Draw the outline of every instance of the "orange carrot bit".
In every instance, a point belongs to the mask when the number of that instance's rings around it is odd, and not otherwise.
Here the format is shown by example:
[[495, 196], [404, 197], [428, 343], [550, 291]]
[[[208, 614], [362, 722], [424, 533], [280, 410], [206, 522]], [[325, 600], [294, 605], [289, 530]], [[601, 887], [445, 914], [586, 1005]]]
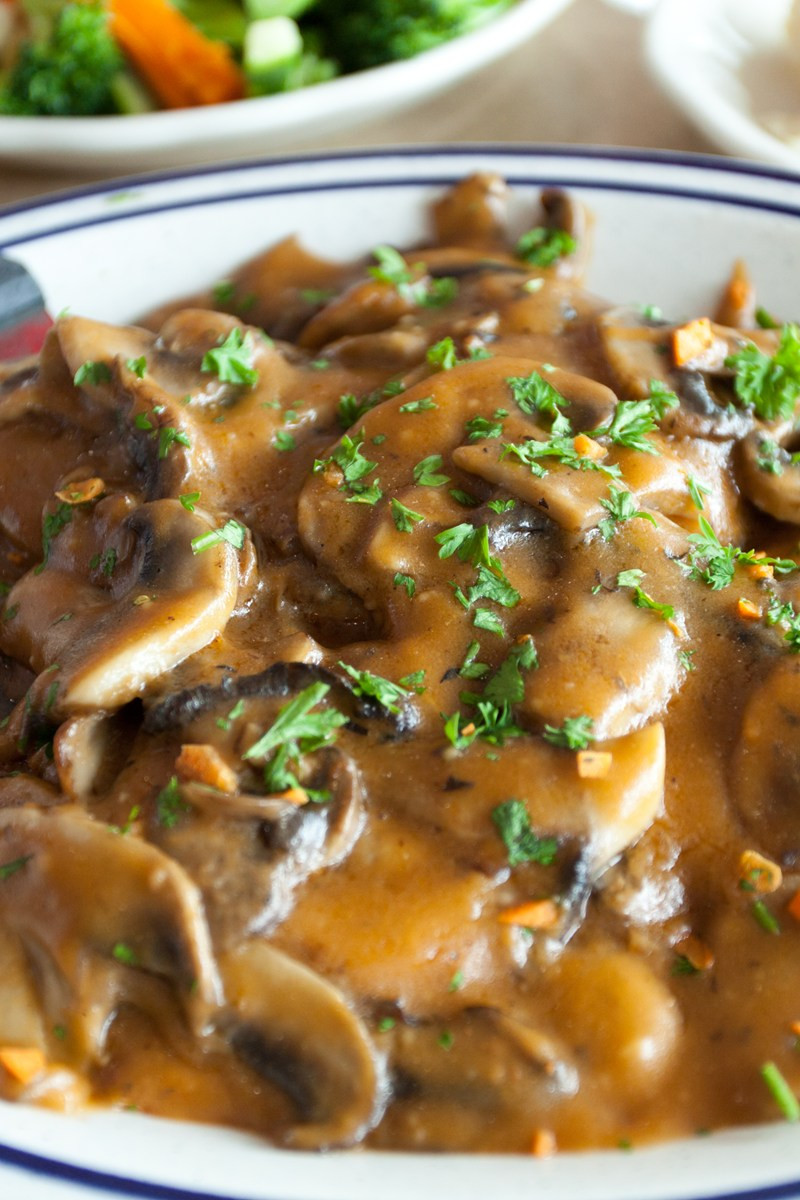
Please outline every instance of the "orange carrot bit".
[[576, 453], [582, 457], [596, 461], [605, 457], [608, 453], [608, 449], [584, 433], [579, 433], [573, 440], [573, 445]]
[[498, 916], [498, 921], [503, 924], [543, 930], [554, 928], [560, 918], [560, 910], [554, 901], [548, 898], [544, 898], [539, 900], [531, 901], [502, 910]]
[[34, 1047], [2, 1047], [0, 1051], [0, 1063], [9, 1075], [23, 1085], [28, 1084], [46, 1068], [46, 1059], [41, 1049]]
[[690, 934], [674, 947], [677, 954], [684, 958], [698, 971], [710, 970], [714, 966], [715, 958], [714, 953], [708, 945], [695, 936]]
[[797, 891], [787, 905], [787, 910], [789, 913], [795, 920], [800, 921], [800, 889]]
[[464, 736], [470, 736], [475, 733], [476, 729], [474, 722], [470, 722], [464, 726], [461, 732]]
[[782, 886], [783, 880], [782, 870], [779, 865], [753, 850], [745, 850], [741, 855], [739, 860], [740, 882], [750, 890], [763, 894], [775, 892]]
[[789, 1027], [791, 1032], [796, 1036], [800, 1036], [800, 1020], [795, 1020], [791, 1022]]
[[180, 780], [186, 782], [200, 782], [228, 794], [236, 792], [238, 785], [236, 774], [224, 760], [215, 747], [205, 744], [184, 744], [175, 763], [175, 772]]
[[750, 600], [745, 598], [739, 598], [737, 602], [737, 613], [742, 620], [755, 621], [762, 619], [762, 611], [761, 607]]
[[71, 506], [89, 502], [98, 498], [105, 492], [105, 482], [96, 476], [85, 480], [72, 482], [54, 494], [61, 501]]
[[245, 94], [244, 77], [225, 44], [206, 37], [184, 15], [165, 0], [110, 0], [111, 32], [132, 64], [165, 107], [174, 108], [220, 103], [242, 98]]
[[557, 1151], [557, 1143], [555, 1133], [551, 1130], [547, 1128], [538, 1128], [533, 1132], [531, 1143], [531, 1154], [538, 1158], [544, 1158], [553, 1156]]
[[577, 752], [576, 759], [577, 770], [579, 777], [586, 779], [603, 779], [608, 776], [613, 762], [612, 752], [604, 751], [582, 750]]
[[709, 319], [704, 317], [691, 321], [685, 325], [675, 329], [672, 336], [673, 358], [676, 366], [684, 365], [692, 360], [701, 356], [714, 345], [714, 336]]
[[298, 807], [301, 807], [310, 801], [308, 794], [302, 787], [296, 786], [290, 788], [283, 792], [279, 793], [281, 799]]
[[774, 576], [774, 569], [773, 565], [766, 563], [753, 563], [746, 567], [746, 573], [750, 578], [755, 580], [772, 579]]

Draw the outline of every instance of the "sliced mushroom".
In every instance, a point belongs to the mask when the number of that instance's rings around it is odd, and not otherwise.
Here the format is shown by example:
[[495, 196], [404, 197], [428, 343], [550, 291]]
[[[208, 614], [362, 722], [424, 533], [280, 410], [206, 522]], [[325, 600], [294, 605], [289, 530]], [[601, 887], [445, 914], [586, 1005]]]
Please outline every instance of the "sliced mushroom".
[[774, 428], [757, 426], [738, 444], [738, 462], [740, 486], [746, 497], [760, 509], [776, 519], [794, 524], [800, 524], [800, 461], [795, 461], [793, 449], [798, 443], [793, 422], [785, 422]]
[[785, 866], [796, 868], [800, 861], [800, 744], [797, 737], [797, 728], [800, 723], [800, 662], [794, 656], [780, 660], [753, 692], [744, 711], [735, 750], [731, 760], [730, 779], [734, 800], [741, 817], [756, 842], [756, 847]]
[[436, 240], [443, 245], [476, 246], [482, 249], [505, 247], [507, 232], [507, 210], [509, 195], [508, 185], [500, 176], [488, 172], [473, 174], [450, 189], [431, 208]]
[[347, 1146], [359, 1141], [380, 1117], [388, 1097], [384, 1073], [365, 1026], [341, 992], [317, 974], [263, 941], [252, 941], [221, 957], [219, 965], [225, 988], [226, 1007], [217, 1019], [217, 1029], [238, 1056], [257, 1072], [284, 1089], [297, 1106], [298, 1122], [286, 1131], [283, 1141], [299, 1149], [325, 1149]]
[[[80, 576], [81, 562], [73, 559], [73, 543], [67, 538], [56, 539], [48, 566], [23, 577], [13, 588], [9, 602], [18, 606], [18, 617], [14, 624], [12, 652], [41, 672], [56, 663], [60, 666], [58, 695], [51, 707], [55, 715], [118, 707], [141, 694], [149, 683], [213, 640], [224, 628], [237, 600], [238, 567], [235, 549], [224, 539], [195, 555], [191, 540], [210, 531], [208, 522], [198, 513], [190, 513], [175, 499], [149, 503], [123, 517], [118, 533], [134, 547], [128, 557], [120, 560], [105, 587], [95, 587]], [[62, 620], [66, 611], [72, 614], [70, 621]]]
[[46, 811], [30, 806], [0, 811], [0, 861], [19, 865], [0, 886], [0, 915], [7, 928], [19, 937], [34, 967], [41, 1002], [50, 1023], [62, 1023], [69, 1012], [74, 1052], [90, 1060], [101, 1053], [108, 1021], [131, 987], [137, 1002], [144, 1003], [135, 975], [141, 970], [169, 981], [195, 1035], [204, 1032], [221, 992], [199, 894], [182, 869], [154, 846], [115, 832], [70, 805]]

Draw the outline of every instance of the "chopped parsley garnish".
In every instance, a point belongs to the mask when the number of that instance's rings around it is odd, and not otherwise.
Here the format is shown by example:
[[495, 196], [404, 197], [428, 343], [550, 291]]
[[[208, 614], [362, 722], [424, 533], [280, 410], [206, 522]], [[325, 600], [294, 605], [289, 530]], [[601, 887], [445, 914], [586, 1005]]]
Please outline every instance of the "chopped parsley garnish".
[[338, 294], [334, 289], [327, 288], [301, 288], [299, 294], [302, 300], [306, 303], [312, 305], [321, 305], [326, 303]]
[[699, 511], [703, 511], [704, 507], [703, 496], [711, 494], [711, 487], [697, 479], [692, 475], [687, 475], [687, 482], [691, 498], [694, 505]]
[[657, 522], [653, 515], [647, 511], [636, 510], [634, 497], [631, 493], [618, 486], [609, 485], [609, 497], [600, 499], [600, 504], [610, 515], [600, 521], [598, 527], [605, 541], [610, 541], [614, 536], [619, 525], [629, 520], [638, 518], [647, 520], [653, 525], [657, 527]]
[[[478, 415], [466, 421], [466, 430], [470, 441], [485, 439], [494, 439], [500, 437], [503, 431], [503, 419], [492, 419]], [[498, 410], [506, 414], [505, 410]]]
[[658, 423], [668, 409], [679, 405], [678, 396], [657, 380], [650, 380], [650, 394], [647, 398], [636, 401], [619, 401], [610, 420], [588, 433], [592, 438], [607, 437], [612, 443], [644, 453], [654, 455], [660, 453], [647, 434], [658, 429]]
[[695, 655], [696, 651], [692, 649], [686, 650], [682, 649], [678, 651], [677, 656], [680, 663], [687, 672], [692, 672], [696, 669], [696, 665], [693, 661], [693, 656]]
[[89, 565], [92, 570], [100, 569], [105, 576], [110, 577], [113, 573], [116, 566], [118, 557], [116, 549], [112, 548], [108, 548], [101, 554], [94, 555], [90, 561]]
[[179, 444], [187, 448], [191, 448], [191, 442], [188, 436], [183, 432], [178, 430], [171, 426], [161, 427], [158, 433], [158, 458], [162, 460], [166, 458], [171, 447], [175, 444]]
[[676, 977], [681, 976], [692, 976], [700, 973], [700, 968], [694, 965], [686, 955], [677, 953], [672, 966], [671, 974]]
[[424, 520], [423, 516], [404, 505], [396, 498], [392, 498], [390, 502], [391, 511], [394, 523], [399, 532], [408, 533], [412, 531], [414, 524], [418, 523]]
[[296, 447], [297, 443], [293, 435], [288, 430], [277, 430], [272, 440], [272, 444], [277, 451], [283, 453], [293, 451]]
[[434, 539], [439, 546], [439, 558], [446, 558], [456, 554], [461, 561], [468, 561], [475, 566], [484, 565], [496, 569], [500, 568], [499, 560], [491, 555], [488, 536], [489, 530], [487, 525], [476, 527], [465, 522], [447, 529], [436, 535]]
[[409, 691], [385, 678], [365, 670], [359, 670], [340, 660], [338, 664], [354, 682], [353, 691], [355, 695], [374, 698], [383, 707], [392, 714], [397, 714], [401, 711], [400, 704], [411, 696]]
[[128, 369], [140, 379], [144, 377], [147, 367], [147, 361], [145, 356], [140, 356], [136, 358], [130, 358], [126, 360], [125, 364]]
[[[466, 598], [468, 607], [478, 600], [489, 600], [508, 608], [515, 607], [521, 598], [519, 592], [512, 586], [498, 567], [490, 569], [479, 564], [476, 568], [477, 574], [477, 581], [468, 590]], [[491, 628], [497, 632], [493, 625], [485, 625], [484, 628]]]
[[778, 574], [785, 574], [796, 570], [798, 565], [794, 560], [773, 558], [769, 556], [759, 557], [755, 550], [746, 551], [729, 544], [723, 545], [705, 517], [699, 516], [700, 533], [689, 535], [688, 540], [693, 545], [684, 568], [690, 578], [701, 580], [714, 590], [719, 590], [728, 586], [733, 580], [737, 565], [771, 565]]
[[674, 620], [674, 610], [673, 606], [656, 602], [651, 596], [642, 589], [641, 584], [644, 574], [642, 570], [634, 568], [619, 573], [617, 577], [617, 586], [632, 589], [632, 600], [636, 607], [653, 611], [666, 622]]
[[539, 226], [526, 231], [518, 240], [515, 251], [517, 256], [533, 266], [550, 267], [561, 258], [572, 254], [577, 248], [576, 240], [567, 231]]
[[451, 1049], [454, 1043], [454, 1036], [452, 1032], [448, 1030], [443, 1030], [437, 1038], [437, 1043], [443, 1050], [448, 1051]]
[[201, 363], [201, 371], [216, 374], [221, 382], [252, 387], [258, 382], [259, 377], [258, 372], [253, 365], [254, 348], [249, 334], [244, 333], [238, 326], [232, 329], [224, 340], [216, 347], [206, 352]]
[[398, 412], [405, 414], [413, 414], [437, 409], [438, 407], [430, 395], [416, 400], [407, 402], [399, 407]]
[[781, 476], [784, 468], [780, 458], [780, 446], [772, 439], [763, 435], [758, 442], [758, 451], [756, 461], [757, 468], [765, 473]]
[[792, 653], [800, 653], [800, 613], [796, 612], [791, 602], [781, 604], [777, 597], [772, 593], [771, 602], [766, 614], [766, 623], [771, 626], [781, 624], [784, 628], [783, 638]]
[[505, 637], [506, 633], [505, 629], [499, 617], [493, 612], [487, 609], [477, 609], [474, 614], [473, 621], [474, 626], [501, 637]]
[[425, 358], [429, 364], [436, 366], [442, 370], [449, 370], [458, 365], [458, 359], [455, 344], [451, 336], [447, 336], [429, 347]]
[[226, 542], [239, 551], [244, 547], [247, 531], [246, 527], [234, 519], [229, 519], [222, 527], [199, 535], [193, 538], [191, 542], [191, 549], [194, 554], [198, 554], [219, 543]]
[[513, 645], [505, 659], [488, 681], [483, 692], [483, 699], [490, 701], [498, 706], [518, 704], [524, 697], [524, 679], [522, 673], [538, 667], [538, 657], [533, 638], [527, 637]]
[[558, 848], [557, 840], [553, 837], [541, 838], [532, 830], [529, 813], [524, 803], [518, 799], [512, 798], [497, 806], [492, 811], [492, 820], [507, 850], [509, 866], [513, 867], [528, 862], [535, 862], [548, 867], [554, 862]]
[[394, 587], [404, 587], [409, 598], [414, 597], [416, 590], [416, 583], [413, 577], [397, 571], [393, 578], [393, 583]]
[[593, 733], [594, 723], [593, 719], [585, 715], [580, 715], [576, 717], [566, 717], [561, 727], [545, 725], [542, 737], [553, 745], [573, 750], [582, 750], [587, 748], [593, 740]]
[[118, 961], [126, 965], [136, 966], [140, 963], [137, 955], [133, 948], [126, 943], [118, 942], [112, 947], [112, 956]]
[[751, 906], [751, 911], [754, 918], [764, 931], [774, 935], [779, 935], [781, 931], [778, 920], [763, 900], [759, 899], [753, 902]]
[[396, 1027], [396, 1019], [388, 1016], [380, 1019], [377, 1025], [378, 1032], [387, 1032]]
[[539, 372], [533, 371], [529, 377], [507, 377], [506, 382], [511, 390], [514, 399], [523, 413], [530, 415], [536, 412], [546, 413], [554, 417], [560, 415], [562, 406], [569, 403]]
[[780, 328], [780, 324], [764, 307], [760, 306], [755, 309], [755, 319], [758, 326], [763, 329], [776, 329]]
[[156, 814], [159, 824], [166, 828], [172, 828], [176, 825], [181, 814], [191, 811], [191, 806], [183, 801], [177, 776], [172, 776], [166, 785], [158, 794], [156, 798]]
[[110, 367], [104, 362], [90, 360], [83, 363], [75, 373], [73, 380], [76, 387], [86, 383], [97, 385], [111, 381], [112, 375]]
[[218, 728], [226, 731], [230, 730], [233, 721], [237, 719], [243, 714], [245, 709], [244, 700], [240, 698], [226, 716], [217, 718], [215, 722]]
[[73, 507], [65, 502], [61, 502], [53, 513], [45, 515], [43, 519], [42, 535], [43, 557], [42, 563], [35, 569], [36, 573], [42, 573], [49, 560], [53, 541], [64, 528], [71, 523], [73, 516]]
[[182, 506], [188, 511], [193, 512], [201, 494], [198, 490], [194, 492], [183, 494], [179, 496], [179, 500]]
[[501, 514], [515, 509], [517, 502], [514, 498], [508, 499], [495, 499], [487, 501], [487, 507], [496, 513]]
[[795, 1094], [774, 1062], [766, 1062], [761, 1069], [761, 1076], [785, 1120], [794, 1123], [800, 1120], [800, 1104]]
[[346, 715], [333, 708], [314, 711], [330, 690], [329, 684], [318, 682], [305, 689], [280, 709], [272, 726], [244, 754], [244, 760], [269, 758], [264, 768], [265, 785], [272, 791], [281, 791], [300, 786], [296, 776], [290, 768], [290, 764], [296, 764], [304, 754], [313, 752], [332, 743], [335, 739], [337, 730], [348, 721]]
[[337, 407], [337, 416], [342, 429], [347, 430], [358, 421], [369, 411], [380, 403], [383, 397], [377, 392], [373, 392], [360, 398], [351, 393], [344, 394], [340, 397]]
[[485, 676], [490, 670], [488, 664], [477, 661], [477, 656], [480, 652], [480, 645], [478, 641], [474, 640], [469, 644], [463, 661], [458, 672], [463, 678], [474, 679], [479, 679]]
[[457, 281], [453, 278], [430, 279], [424, 275], [425, 269], [424, 264], [409, 265], [397, 250], [387, 245], [380, 245], [374, 248], [373, 253], [377, 265], [369, 268], [370, 275], [375, 279], [394, 288], [402, 298], [409, 303], [423, 307], [440, 307], [454, 301], [458, 291]]
[[554, 422], [552, 436], [546, 441], [530, 439], [522, 443], [504, 443], [501, 458], [512, 456], [528, 467], [532, 475], [542, 477], [548, 473], [538, 460], [542, 458], [552, 458], [564, 465], [576, 470], [599, 471], [610, 477], [618, 477], [621, 473], [619, 466], [615, 464], [608, 464], [580, 453], [576, 448], [571, 426], [567, 419], [559, 415]]
[[440, 472], [443, 462], [441, 454], [433, 454], [425, 458], [415, 465], [413, 469], [413, 478], [420, 486], [438, 487], [450, 482], [450, 477]]
[[2, 619], [4, 623], [14, 619], [17, 615], [19, 611], [19, 604], [15, 604], [3, 610]]
[[413, 672], [400, 678], [398, 682], [401, 687], [408, 688], [420, 695], [424, 693], [427, 689], [424, 683], [425, 668]]
[[33, 857], [32, 853], [10, 861], [4, 864], [0, 865], [0, 881], [6, 880], [24, 868]]
[[348, 433], [343, 434], [339, 444], [327, 459], [314, 461], [313, 468], [315, 473], [323, 472], [333, 464], [342, 472], [343, 480], [340, 490], [349, 490], [352, 498], [363, 494], [368, 498], [361, 502], [376, 503], [382, 494], [378, 486], [378, 479], [371, 486], [363, 482], [364, 478], [376, 467], [377, 463], [366, 458], [361, 452], [360, 448], [364, 441], [365, 434], [363, 429], [351, 437]]
[[479, 506], [480, 502], [477, 498], [462, 489], [452, 488], [448, 493], [462, 506], [468, 508], [474, 508]]
[[739, 400], [746, 406], [754, 409], [757, 415], [765, 420], [788, 419], [793, 415], [795, 404], [800, 393], [800, 331], [795, 323], [782, 326], [778, 350], [772, 357], [766, 356], [753, 342], [725, 359], [725, 366], [735, 371], [734, 390]]
[[448, 985], [448, 992], [456, 992], [463, 986], [464, 980], [464, 975], [462, 969], [457, 969], [453, 975]]

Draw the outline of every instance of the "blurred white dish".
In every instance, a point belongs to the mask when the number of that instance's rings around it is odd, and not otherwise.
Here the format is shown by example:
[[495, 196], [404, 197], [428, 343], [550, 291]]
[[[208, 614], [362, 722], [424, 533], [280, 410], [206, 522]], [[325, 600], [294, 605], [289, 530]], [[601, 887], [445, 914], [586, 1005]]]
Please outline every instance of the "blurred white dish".
[[314, 141], [427, 99], [521, 45], [567, 7], [571, 0], [519, 0], [513, 7], [480, 29], [410, 59], [363, 71], [293, 92], [206, 107], [124, 116], [69, 118], [35, 117], [0, 117], [0, 158], [72, 170], [107, 170], [113, 173], [235, 159], [294, 149], [298, 140]]
[[[424, 236], [426, 207], [450, 183], [478, 170], [499, 172], [514, 185], [513, 221], [523, 229], [543, 185], [565, 186], [585, 201], [597, 216], [588, 287], [619, 302], [649, 302], [676, 316], [708, 310], [736, 257], [746, 259], [765, 305], [777, 313], [795, 311], [800, 257], [800, 177], [738, 163], [638, 153], [483, 147], [379, 152], [250, 164], [94, 187], [0, 213], [0, 251], [25, 263], [40, 283], [52, 313], [64, 307], [110, 321], [125, 321], [152, 305], [224, 277], [233, 265], [286, 234], [297, 232], [313, 252], [346, 259], [381, 242], [407, 245]], [[277, 1151], [255, 1137], [219, 1128], [164, 1121], [122, 1111], [63, 1116], [29, 1107], [0, 1104], [0, 1196], [5, 1200], [104, 1200], [133, 1196], [161, 1200], [433, 1200], [451, 1196], [470, 1200], [688, 1200], [800, 1200], [800, 1141], [797, 1126], [784, 1122], [634, 1150], [559, 1155], [552, 1159], [366, 1152], [319, 1154]]]
[[666, 92], [708, 138], [729, 153], [796, 169], [800, 166], [800, 69], [789, 60], [785, 27], [792, 0], [662, 0], [649, 20], [646, 36], [646, 51], [650, 66]]

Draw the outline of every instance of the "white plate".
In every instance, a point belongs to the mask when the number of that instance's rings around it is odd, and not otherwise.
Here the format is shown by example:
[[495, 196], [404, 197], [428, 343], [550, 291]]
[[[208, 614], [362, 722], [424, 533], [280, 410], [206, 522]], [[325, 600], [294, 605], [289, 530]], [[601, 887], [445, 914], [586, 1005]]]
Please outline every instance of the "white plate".
[[[709, 139], [727, 152], [795, 169], [800, 168], [800, 66], [789, 61], [785, 27], [792, 0], [661, 0], [647, 26], [646, 52], [651, 68], [667, 93]], [[788, 132], [793, 121], [796, 140], [793, 145], [775, 132], [783, 125]]]
[[519, 0], [511, 9], [480, 29], [411, 59], [360, 72], [290, 93], [210, 106], [121, 117], [54, 118], [50, 117], [0, 117], [0, 158], [71, 170], [105, 170], [119, 172], [217, 162], [293, 149], [299, 137], [320, 142], [325, 136], [424, 101], [519, 46], [567, 7], [571, 0]]
[[[245, 165], [90, 189], [0, 214], [0, 250], [25, 262], [41, 282], [51, 311], [64, 307], [113, 321], [224, 276], [232, 265], [289, 232], [299, 232], [309, 247], [328, 256], [357, 254], [380, 242], [403, 244], [423, 236], [425, 205], [450, 182], [478, 169], [498, 171], [515, 185], [514, 218], [520, 229], [529, 223], [541, 185], [564, 185], [585, 200], [597, 215], [594, 253], [589, 287], [620, 302], [650, 302], [677, 316], [707, 311], [736, 256], [749, 262], [766, 307], [796, 313], [800, 249], [800, 178], [743, 164], [595, 151], [463, 148], [441, 151], [413, 150]], [[451, 1196], [464, 1200], [675, 1200], [800, 1198], [800, 1140], [797, 1127], [781, 1123], [629, 1152], [565, 1154], [550, 1160], [357, 1152], [316, 1155], [277, 1152], [250, 1135], [117, 1113], [68, 1117], [0, 1104], [0, 1196], [5, 1200], [85, 1200], [131, 1196], [184, 1200], [197, 1196], [242, 1200], [433, 1200]]]

